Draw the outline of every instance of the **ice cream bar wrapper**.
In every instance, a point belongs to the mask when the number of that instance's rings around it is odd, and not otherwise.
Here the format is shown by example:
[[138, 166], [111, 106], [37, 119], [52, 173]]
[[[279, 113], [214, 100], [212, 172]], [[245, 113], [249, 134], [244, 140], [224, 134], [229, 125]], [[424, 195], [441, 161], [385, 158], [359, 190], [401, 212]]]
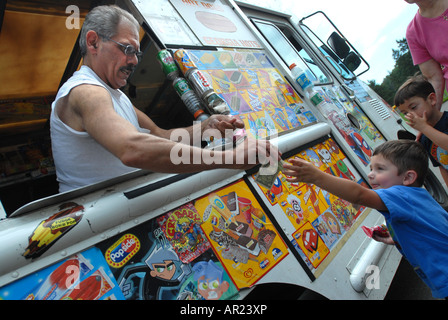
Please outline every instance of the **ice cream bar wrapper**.
[[379, 236], [380, 237], [387, 237], [388, 235], [388, 230], [386, 226], [384, 225], [377, 225], [379, 226], [371, 227], [363, 226], [361, 227], [368, 237], [371, 238], [374, 234]]

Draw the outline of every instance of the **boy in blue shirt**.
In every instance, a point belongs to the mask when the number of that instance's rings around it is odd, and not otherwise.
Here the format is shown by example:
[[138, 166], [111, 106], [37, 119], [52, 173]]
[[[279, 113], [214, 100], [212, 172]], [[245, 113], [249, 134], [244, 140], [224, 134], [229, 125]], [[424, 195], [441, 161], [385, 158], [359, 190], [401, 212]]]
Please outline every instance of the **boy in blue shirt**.
[[399, 249], [426, 284], [430, 287], [435, 298], [448, 298], [448, 214], [430, 195], [422, 186], [428, 169], [428, 157], [421, 143], [409, 140], [395, 140], [386, 142], [375, 149], [371, 161], [371, 171], [368, 176], [371, 189], [364, 187], [353, 181], [337, 177], [321, 171], [311, 163], [299, 158], [290, 160], [290, 164], [285, 162], [283, 166], [283, 173], [288, 176], [288, 181], [311, 183], [331, 193], [352, 203], [369, 207], [377, 210], [384, 215], [392, 238], [388, 243], [395, 243]]

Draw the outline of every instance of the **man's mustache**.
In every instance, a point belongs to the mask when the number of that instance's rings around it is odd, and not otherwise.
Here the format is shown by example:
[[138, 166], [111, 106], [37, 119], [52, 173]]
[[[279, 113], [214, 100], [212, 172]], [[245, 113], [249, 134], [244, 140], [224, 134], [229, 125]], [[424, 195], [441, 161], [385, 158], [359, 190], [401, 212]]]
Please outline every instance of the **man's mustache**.
[[136, 67], [136, 65], [130, 64], [129, 65], [121, 67], [120, 70], [121, 71], [127, 71], [131, 73], [135, 71]]

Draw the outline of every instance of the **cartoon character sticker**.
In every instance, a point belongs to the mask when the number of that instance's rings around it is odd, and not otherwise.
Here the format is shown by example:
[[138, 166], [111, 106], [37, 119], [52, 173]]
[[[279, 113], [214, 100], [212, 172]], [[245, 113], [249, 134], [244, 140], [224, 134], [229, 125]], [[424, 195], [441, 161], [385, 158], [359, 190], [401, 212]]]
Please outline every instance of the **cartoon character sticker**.
[[156, 219], [157, 220], [166, 237], [180, 258], [184, 263], [189, 263], [210, 248], [210, 244], [207, 240], [200, 227], [202, 220], [195, 208], [190, 202]]
[[[153, 219], [128, 231], [125, 235], [119, 235], [113, 239], [109, 239], [100, 244], [99, 247], [105, 256], [106, 260], [113, 260], [122, 263], [109, 264], [125, 300], [199, 300], [211, 298], [224, 299], [232, 299], [238, 296], [238, 291], [216, 256], [211, 249], [202, 252], [187, 263], [183, 262], [160, 226], [157, 219]], [[212, 288], [217, 283], [213, 280], [220, 280], [219, 293], [208, 295], [204, 292], [200, 293], [197, 272], [200, 268], [200, 264], [195, 268], [202, 260], [215, 264], [215, 273], [219, 273], [218, 269], [221, 270], [220, 277], [209, 281]], [[135, 241], [139, 244], [139, 251], [136, 250]], [[182, 232], [189, 233], [189, 231], [181, 228]], [[192, 208], [188, 204], [183, 208]], [[184, 240], [188, 241], [188, 235]], [[207, 276], [212, 272], [206, 272]]]
[[197, 281], [197, 286], [199, 294], [207, 300], [217, 300], [228, 290], [230, 286], [229, 282], [225, 281], [223, 277], [224, 272], [223, 269], [218, 267], [213, 261], [209, 260], [208, 262], [202, 261], [198, 262], [193, 266], [194, 276], [194, 280]]
[[345, 233], [345, 229], [342, 228], [339, 223], [335, 216], [332, 214], [331, 210], [326, 210], [325, 212], [312, 222], [313, 227], [318, 233], [328, 248], [331, 249], [335, 243], [339, 240], [341, 236]]

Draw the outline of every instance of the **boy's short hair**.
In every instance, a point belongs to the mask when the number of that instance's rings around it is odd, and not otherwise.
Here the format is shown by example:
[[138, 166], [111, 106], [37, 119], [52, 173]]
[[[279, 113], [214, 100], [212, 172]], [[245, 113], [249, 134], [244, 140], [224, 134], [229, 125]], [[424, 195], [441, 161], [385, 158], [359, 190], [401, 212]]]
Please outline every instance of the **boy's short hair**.
[[404, 103], [407, 100], [413, 97], [420, 97], [425, 99], [432, 93], [436, 93], [431, 83], [427, 80], [420, 74], [408, 78], [408, 80], [403, 83], [397, 91], [394, 98], [394, 103], [397, 107]]
[[373, 155], [380, 155], [394, 164], [398, 169], [398, 175], [408, 170], [414, 170], [417, 174], [416, 184], [420, 187], [422, 186], [426, 177], [428, 170], [428, 155], [423, 145], [416, 141], [410, 140], [392, 140], [384, 143], [376, 148], [375, 149]]

